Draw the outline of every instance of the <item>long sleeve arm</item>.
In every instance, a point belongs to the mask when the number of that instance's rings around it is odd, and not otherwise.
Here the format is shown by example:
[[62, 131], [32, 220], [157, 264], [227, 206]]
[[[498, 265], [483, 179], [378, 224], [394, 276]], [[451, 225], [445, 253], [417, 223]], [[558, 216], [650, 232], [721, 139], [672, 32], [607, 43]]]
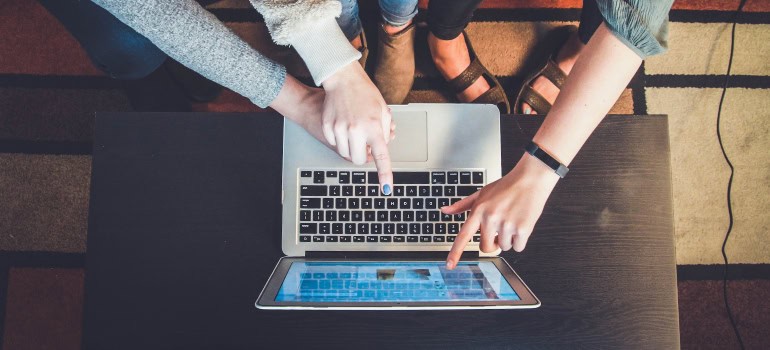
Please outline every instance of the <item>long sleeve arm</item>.
[[327, 78], [343, 67], [359, 59], [362, 54], [351, 46], [335, 19], [341, 12], [341, 5], [339, 1], [329, 0], [250, 0], [252, 4], [262, 15], [274, 41], [281, 45], [289, 45], [294, 47], [304, 61], [313, 78], [316, 85], [320, 85]]
[[147, 38], [168, 55], [194, 71], [248, 98], [259, 107], [267, 107], [279, 93], [283, 85], [286, 74], [285, 67], [265, 57], [255, 50], [233, 33], [222, 23], [193, 0], [94, 0], [94, 2], [110, 12], [119, 19]]

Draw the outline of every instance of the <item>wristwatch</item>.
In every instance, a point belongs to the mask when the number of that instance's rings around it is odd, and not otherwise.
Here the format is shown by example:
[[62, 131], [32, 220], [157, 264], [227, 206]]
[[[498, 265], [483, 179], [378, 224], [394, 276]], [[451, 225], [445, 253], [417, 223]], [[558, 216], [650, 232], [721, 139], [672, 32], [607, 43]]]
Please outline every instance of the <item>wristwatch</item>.
[[526, 152], [540, 160], [549, 167], [553, 169], [557, 175], [561, 178], [565, 177], [569, 170], [566, 166], [558, 161], [553, 157], [542, 149], [535, 142], [531, 141], [523, 148], [527, 151]]

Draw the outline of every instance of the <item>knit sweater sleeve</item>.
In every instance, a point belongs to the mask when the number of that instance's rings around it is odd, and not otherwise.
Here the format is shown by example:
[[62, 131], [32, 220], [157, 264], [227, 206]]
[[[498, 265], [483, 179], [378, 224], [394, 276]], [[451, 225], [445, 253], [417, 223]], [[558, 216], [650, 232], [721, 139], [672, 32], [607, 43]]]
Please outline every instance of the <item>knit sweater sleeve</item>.
[[668, 28], [668, 13], [674, 0], [596, 0], [599, 9], [609, 30], [617, 37], [642, 58], [662, 53], [667, 50]]
[[250, 0], [252, 4], [262, 15], [274, 41], [281, 45], [288, 45], [293, 46], [303, 60], [317, 85], [321, 85], [323, 81], [343, 67], [361, 58], [361, 53], [352, 47], [343, 33], [335, 19], [341, 12], [341, 5], [339, 1], [333, 0]]
[[210, 13], [193, 0], [92, 0], [97, 4], [104, 8], [139, 33], [145, 36], [164, 52], [179, 62], [209, 79], [218, 83], [248, 98], [259, 107], [267, 107], [279, 93], [283, 85], [286, 74], [285, 67], [263, 56], [234, 34]]

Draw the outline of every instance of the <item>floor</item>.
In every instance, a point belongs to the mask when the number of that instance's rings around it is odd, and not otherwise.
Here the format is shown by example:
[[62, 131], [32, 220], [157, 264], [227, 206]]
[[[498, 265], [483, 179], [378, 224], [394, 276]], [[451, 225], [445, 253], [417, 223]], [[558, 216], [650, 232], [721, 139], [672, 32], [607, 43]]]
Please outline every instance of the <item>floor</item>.
[[[133, 111], [124, 83], [108, 78], [91, 63], [78, 43], [34, 0], [0, 1], [0, 96], [0, 313], [0, 332], [3, 349], [79, 349], [86, 241], [93, 111]], [[682, 348], [734, 349], [738, 346], [725, 312], [722, 295], [721, 245], [727, 225], [726, 197], [728, 170], [717, 144], [715, 119], [729, 52], [731, 10], [737, 8], [738, 0], [677, 0], [670, 15], [669, 53], [648, 59], [611, 112], [621, 114], [669, 114], [676, 244], [679, 276], [680, 325]], [[770, 88], [770, 1], [751, 0], [747, 4], [737, 26], [733, 75], [724, 104], [722, 126], [726, 151], [737, 168], [732, 191], [735, 226], [726, 250], [732, 263], [729, 289], [731, 306], [747, 348], [760, 349], [770, 347], [770, 216]], [[581, 0], [486, 0], [467, 29], [480, 59], [513, 95], [524, 74], [527, 52], [551, 27], [577, 21]], [[308, 73], [292, 49], [273, 45], [259, 15], [243, 0], [224, 0], [208, 7], [216, 16], [258, 50], [287, 65], [291, 73], [307, 81]], [[418, 74], [407, 102], [441, 102], [450, 100], [429, 62], [425, 49], [417, 49]], [[259, 111], [242, 97], [226, 90], [216, 101], [192, 106], [199, 111]], [[361, 13], [369, 33], [374, 33], [376, 10], [371, 4], [363, 4]]]

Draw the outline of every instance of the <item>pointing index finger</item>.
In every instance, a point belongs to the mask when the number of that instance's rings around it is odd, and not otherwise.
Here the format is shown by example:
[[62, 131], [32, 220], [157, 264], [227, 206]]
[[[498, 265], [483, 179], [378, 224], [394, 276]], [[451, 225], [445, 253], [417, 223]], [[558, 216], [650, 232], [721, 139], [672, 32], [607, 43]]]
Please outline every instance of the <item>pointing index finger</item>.
[[393, 175], [392, 173], [391, 162], [389, 151], [387, 144], [380, 134], [372, 135], [372, 139], [370, 141], [371, 151], [372, 157], [378, 170], [378, 176], [381, 190], [383, 194], [390, 195], [392, 191]]
[[447, 257], [447, 268], [451, 270], [455, 268], [463, 252], [465, 247], [469, 242], [473, 233], [477, 231], [480, 224], [479, 215], [473, 212], [467, 220], [456, 237], [453, 245]]

